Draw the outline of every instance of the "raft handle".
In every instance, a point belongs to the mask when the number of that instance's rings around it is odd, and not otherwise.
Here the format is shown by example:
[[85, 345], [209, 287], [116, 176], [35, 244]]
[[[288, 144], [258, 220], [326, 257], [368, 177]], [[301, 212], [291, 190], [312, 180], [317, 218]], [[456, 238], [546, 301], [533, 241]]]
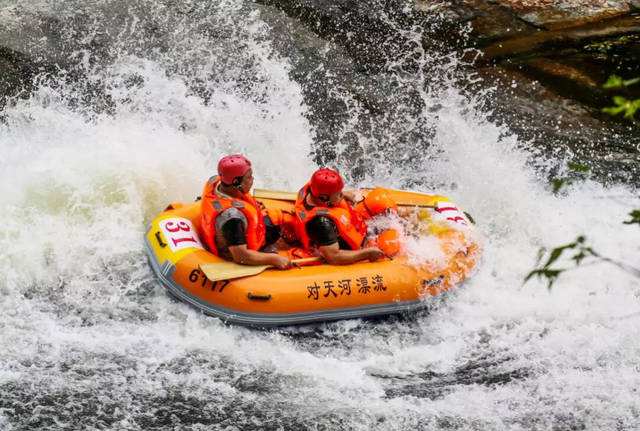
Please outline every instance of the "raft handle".
[[464, 211], [463, 210], [464, 215], [468, 218], [471, 223], [475, 225], [476, 223], [474, 219], [468, 212]]
[[155, 234], [155, 236], [157, 240], [160, 247], [163, 248], [167, 246], [167, 244], [163, 242], [161, 237], [160, 235], [160, 231], [157, 231]]
[[271, 299], [271, 294], [254, 294], [250, 292], [247, 295], [247, 296], [250, 300], [267, 301]]

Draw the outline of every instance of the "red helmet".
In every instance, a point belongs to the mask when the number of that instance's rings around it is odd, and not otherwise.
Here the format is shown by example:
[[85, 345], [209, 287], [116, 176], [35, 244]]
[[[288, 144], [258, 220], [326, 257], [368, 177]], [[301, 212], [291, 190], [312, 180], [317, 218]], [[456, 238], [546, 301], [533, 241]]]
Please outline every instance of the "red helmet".
[[235, 178], [243, 176], [251, 169], [251, 163], [247, 158], [239, 154], [234, 155], [229, 155], [222, 158], [218, 164], [218, 174], [221, 180], [224, 184], [231, 185], [234, 181]]
[[338, 172], [328, 168], [321, 168], [312, 175], [310, 183], [311, 194], [317, 197], [321, 195], [330, 195], [342, 191], [344, 184], [343, 180]]

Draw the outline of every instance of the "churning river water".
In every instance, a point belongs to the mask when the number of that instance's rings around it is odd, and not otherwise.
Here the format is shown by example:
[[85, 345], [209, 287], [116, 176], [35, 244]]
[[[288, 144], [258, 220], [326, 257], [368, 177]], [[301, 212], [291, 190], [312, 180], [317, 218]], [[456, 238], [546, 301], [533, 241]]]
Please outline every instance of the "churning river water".
[[[377, 117], [337, 84], [329, 92], [345, 108], [333, 131], [314, 121], [304, 95], [309, 83], [291, 78], [295, 60], [273, 46], [283, 37], [265, 20], [266, 9], [239, 0], [173, 1], [64, 0], [3, 2], [0, 9], [3, 39], [14, 47], [65, 66], [37, 77], [31, 92], [0, 111], [0, 429], [267, 430], [631, 430], [640, 428], [640, 279], [613, 266], [598, 262], [564, 273], [550, 292], [543, 281], [522, 282], [540, 247], [560, 245], [583, 233], [602, 255], [638, 265], [640, 228], [622, 223], [640, 200], [630, 185], [605, 186], [593, 181], [577, 182], [557, 196], [550, 191], [546, 175], [562, 163], [536, 151], [504, 127], [491, 123], [482, 109], [491, 93], [468, 94], [450, 77], [459, 60], [415, 49], [411, 71], [391, 58], [377, 83], [390, 86], [388, 111]], [[258, 187], [296, 190], [316, 167], [319, 154], [351, 176], [353, 183], [407, 187], [446, 194], [473, 215], [484, 240], [484, 256], [476, 274], [462, 286], [418, 314], [375, 320], [356, 320], [268, 331], [229, 326], [171, 299], [155, 281], [142, 245], [146, 223], [171, 200], [193, 200], [212, 171], [219, 156], [232, 152], [245, 152], [254, 162]], [[319, 137], [332, 133], [337, 144], [327, 153]], [[336, 82], [356, 78], [325, 65]]]

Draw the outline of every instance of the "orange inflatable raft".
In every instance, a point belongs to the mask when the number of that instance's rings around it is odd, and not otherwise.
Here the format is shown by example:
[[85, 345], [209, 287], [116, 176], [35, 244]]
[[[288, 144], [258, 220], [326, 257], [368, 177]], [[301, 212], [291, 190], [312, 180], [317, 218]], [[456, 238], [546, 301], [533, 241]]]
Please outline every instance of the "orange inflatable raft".
[[[200, 240], [200, 224], [201, 202], [171, 204], [151, 222], [144, 239], [151, 265], [163, 286], [174, 296], [207, 314], [229, 322], [251, 326], [268, 327], [392, 314], [419, 309], [428, 305], [429, 299], [459, 284], [466, 279], [475, 266], [479, 256], [479, 249], [469, 217], [443, 196], [391, 190], [390, 195], [402, 206], [408, 207], [406, 218], [405, 234], [417, 237], [432, 237], [431, 246], [439, 247], [437, 262], [431, 261], [416, 263], [404, 252], [392, 259], [373, 262], [363, 262], [346, 266], [335, 266], [324, 264], [284, 270], [268, 269], [258, 275], [228, 280], [210, 281], [201, 269], [201, 265], [218, 262], [222, 260], [206, 250]], [[295, 194], [266, 191], [255, 192], [255, 197], [268, 208], [292, 210]]]

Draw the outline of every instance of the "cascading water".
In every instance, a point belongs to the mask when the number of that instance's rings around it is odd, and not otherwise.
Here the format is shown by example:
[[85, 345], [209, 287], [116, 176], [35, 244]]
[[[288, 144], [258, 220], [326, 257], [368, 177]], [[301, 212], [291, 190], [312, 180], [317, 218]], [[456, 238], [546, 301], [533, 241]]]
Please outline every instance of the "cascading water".
[[[266, 23], [266, 11], [238, 0], [135, 2], [104, 1], [18, 2], [0, 8], [4, 37], [14, 48], [53, 58], [66, 68], [41, 75], [29, 95], [11, 102], [0, 114], [0, 212], [3, 216], [0, 245], [0, 429], [407, 429], [637, 429], [640, 425], [640, 366], [640, 279], [604, 263], [564, 273], [550, 293], [541, 281], [521, 285], [539, 247], [567, 242], [584, 232], [595, 249], [607, 256], [637, 265], [640, 228], [622, 223], [631, 209], [640, 207], [638, 196], [626, 185], [607, 187], [590, 181], [571, 186], [564, 195], [555, 196], [547, 189], [545, 168], [531, 168], [533, 150], [506, 129], [492, 124], [478, 107], [485, 94], [470, 97], [446, 78], [458, 60], [424, 52], [414, 52], [419, 68], [407, 71], [400, 58], [388, 59], [385, 77], [367, 77], [364, 86], [386, 85], [387, 110], [376, 114], [336, 84], [331, 95], [345, 104], [336, 142], [350, 142], [327, 153], [317, 143], [324, 131], [311, 122], [304, 94], [310, 83], [290, 78], [295, 62], [273, 47], [279, 36]], [[356, 320], [263, 332], [224, 324], [171, 299], [156, 283], [144, 253], [142, 237], [147, 222], [171, 200], [193, 200], [221, 154], [244, 151], [254, 161], [258, 186], [294, 190], [316, 167], [311, 156], [326, 157], [361, 184], [408, 185], [449, 195], [474, 215], [485, 241], [484, 260], [475, 276], [428, 312], [377, 321]], [[40, 31], [48, 26], [56, 29], [46, 40]], [[347, 79], [327, 66], [326, 76]]]

